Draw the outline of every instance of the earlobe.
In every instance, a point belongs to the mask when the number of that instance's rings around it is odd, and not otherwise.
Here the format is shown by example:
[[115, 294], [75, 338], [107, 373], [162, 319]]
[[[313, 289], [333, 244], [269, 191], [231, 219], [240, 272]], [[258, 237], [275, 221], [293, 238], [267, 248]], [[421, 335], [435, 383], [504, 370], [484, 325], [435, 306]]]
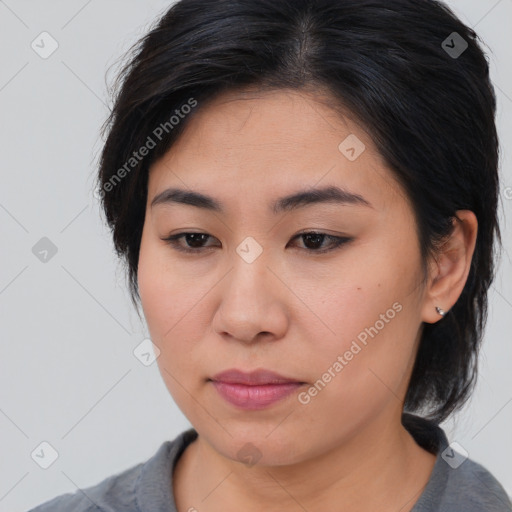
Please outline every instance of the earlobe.
[[422, 320], [427, 323], [435, 323], [443, 318], [458, 300], [465, 286], [470, 269], [476, 241], [478, 222], [474, 212], [467, 210], [460, 210], [456, 212], [452, 233], [439, 249], [434, 262], [430, 265], [431, 277], [426, 293]]
[[443, 318], [446, 315], [447, 311], [445, 311], [441, 308], [437, 306], [435, 308], [438, 314], [442, 316]]

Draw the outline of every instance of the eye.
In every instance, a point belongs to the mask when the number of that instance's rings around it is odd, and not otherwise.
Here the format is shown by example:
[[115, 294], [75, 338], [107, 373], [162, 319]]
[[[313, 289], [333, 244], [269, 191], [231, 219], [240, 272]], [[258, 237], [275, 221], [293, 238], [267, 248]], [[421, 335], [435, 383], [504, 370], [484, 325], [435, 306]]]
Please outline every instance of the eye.
[[[318, 254], [332, 251], [353, 240], [351, 237], [342, 237], [330, 235], [320, 232], [303, 232], [293, 237], [291, 241], [302, 238], [306, 246], [305, 251]], [[201, 245], [209, 239], [214, 237], [206, 233], [202, 233], [182, 232], [163, 239], [166, 242], [174, 249], [181, 252], [198, 254], [206, 249], [210, 249], [214, 247]], [[323, 242], [328, 239], [331, 243], [330, 247], [322, 249]], [[180, 242], [182, 238], [187, 245], [183, 246]]]
[[[164, 240], [175, 249], [182, 252], [191, 253], [196, 253], [201, 252], [202, 247], [201, 244], [206, 240], [213, 237], [205, 233], [178, 233], [178, 234], [170, 236], [162, 240]], [[188, 243], [192, 244], [192, 249], [188, 246], [185, 247], [179, 243], [182, 238]]]
[[[320, 232], [304, 232], [295, 236], [292, 240], [299, 238], [302, 238], [306, 246], [307, 251], [317, 253], [324, 253], [332, 251], [353, 240], [353, 238], [335, 236]], [[318, 246], [322, 247], [325, 240], [329, 240], [331, 243], [330, 247], [318, 250]]]

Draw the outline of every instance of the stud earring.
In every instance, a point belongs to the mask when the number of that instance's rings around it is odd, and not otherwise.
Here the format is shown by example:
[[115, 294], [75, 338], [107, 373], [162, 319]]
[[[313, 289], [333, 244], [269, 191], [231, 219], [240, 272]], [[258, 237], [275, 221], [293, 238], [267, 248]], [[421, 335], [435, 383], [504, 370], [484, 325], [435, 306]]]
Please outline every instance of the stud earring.
[[446, 312], [442, 309], [441, 308], [436, 306], [436, 308], [435, 308], [438, 314], [439, 314], [443, 317], [445, 316]]

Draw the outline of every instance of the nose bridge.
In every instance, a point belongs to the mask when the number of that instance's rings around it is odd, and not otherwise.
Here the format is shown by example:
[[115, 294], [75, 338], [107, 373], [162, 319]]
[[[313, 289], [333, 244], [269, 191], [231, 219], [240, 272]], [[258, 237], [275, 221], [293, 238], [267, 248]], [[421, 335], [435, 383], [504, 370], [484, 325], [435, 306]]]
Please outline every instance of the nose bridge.
[[235, 248], [230, 271], [227, 275], [215, 321], [217, 333], [229, 334], [239, 340], [251, 341], [261, 332], [271, 333], [276, 336], [281, 336], [281, 332], [285, 325], [285, 314], [280, 309], [279, 300], [276, 296], [278, 281], [268, 267], [272, 265], [267, 256], [271, 253], [264, 249], [262, 245], [253, 238], [247, 237]]
[[247, 236], [235, 249], [232, 263], [233, 267], [230, 273], [230, 287], [234, 287], [242, 293], [245, 291], [247, 294], [251, 294], [253, 302], [259, 299], [259, 287], [266, 288], [268, 284], [269, 276], [269, 250], [263, 246], [263, 242], [258, 242], [253, 236]]

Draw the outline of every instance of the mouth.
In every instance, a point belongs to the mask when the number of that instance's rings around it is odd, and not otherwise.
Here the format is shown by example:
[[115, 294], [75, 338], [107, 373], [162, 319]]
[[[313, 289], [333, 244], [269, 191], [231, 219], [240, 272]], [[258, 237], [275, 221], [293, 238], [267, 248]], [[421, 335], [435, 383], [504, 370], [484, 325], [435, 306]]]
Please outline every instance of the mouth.
[[217, 374], [207, 381], [211, 382], [221, 397], [229, 403], [241, 409], [250, 410], [258, 410], [266, 408], [275, 403], [289, 396], [296, 390], [307, 383], [296, 379], [283, 376], [268, 370], [257, 370], [250, 372], [244, 372], [236, 369], [232, 369]]
[[237, 384], [250, 386], [274, 385], [295, 383], [296, 384], [306, 384], [298, 379], [283, 376], [275, 372], [269, 370], [261, 369], [254, 370], [250, 372], [246, 372], [236, 369], [230, 369], [219, 373], [214, 376], [209, 380], [216, 382], [221, 382], [229, 384]]

